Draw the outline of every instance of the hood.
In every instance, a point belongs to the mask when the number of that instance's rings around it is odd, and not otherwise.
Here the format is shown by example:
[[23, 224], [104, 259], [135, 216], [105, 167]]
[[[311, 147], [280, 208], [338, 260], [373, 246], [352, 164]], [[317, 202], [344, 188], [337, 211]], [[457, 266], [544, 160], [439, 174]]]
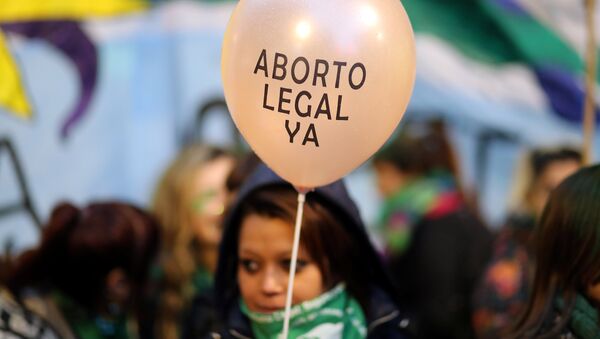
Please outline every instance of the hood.
[[[268, 187], [277, 186], [293, 187], [262, 163], [247, 180], [240, 190], [235, 202], [230, 208], [224, 222], [224, 231], [220, 247], [219, 260], [215, 278], [215, 291], [216, 303], [219, 307], [223, 321], [230, 322], [233, 314], [239, 317], [239, 291], [236, 278], [238, 261], [237, 252], [237, 245], [239, 230], [239, 222], [240, 204], [248, 195], [257, 190]], [[390, 297], [394, 295], [394, 290], [384, 270], [379, 256], [370, 241], [356, 205], [350, 197], [342, 180], [339, 180], [329, 185], [318, 188], [308, 193], [306, 199], [311, 199], [311, 196], [320, 196], [320, 200], [325, 203], [340, 220], [345, 229], [354, 239], [364, 261], [364, 267], [359, 268], [369, 275], [373, 289]], [[381, 311], [389, 311], [390, 307], [395, 308], [396, 303], [390, 299], [389, 307], [385, 310], [378, 306], [378, 310], [373, 312], [367, 310], [365, 314], [367, 319], [380, 316]]]

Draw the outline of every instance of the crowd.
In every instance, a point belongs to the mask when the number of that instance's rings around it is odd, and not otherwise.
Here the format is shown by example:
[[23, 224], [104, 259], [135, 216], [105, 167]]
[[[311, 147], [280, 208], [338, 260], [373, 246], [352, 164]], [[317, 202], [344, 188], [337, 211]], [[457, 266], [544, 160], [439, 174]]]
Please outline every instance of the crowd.
[[[584, 167], [579, 150], [565, 146], [530, 150], [519, 164], [510, 200], [511, 212], [501, 228], [494, 232], [480, 218], [471, 193], [464, 186], [456, 157], [442, 121], [409, 122], [373, 157], [372, 164], [383, 202], [377, 225], [366, 227], [342, 180], [307, 193], [292, 302], [289, 338], [600, 338], [600, 165]], [[0, 274], [0, 338], [163, 339], [194, 338], [278, 338], [282, 330], [298, 192], [269, 169], [253, 154], [238, 154], [206, 145], [192, 144], [184, 148], [164, 172], [146, 209], [121, 201], [98, 201], [79, 207], [67, 202], [57, 204], [44, 226], [39, 245], [12, 258], [3, 258]], [[372, 245], [373, 236], [382, 239], [383, 248]]]

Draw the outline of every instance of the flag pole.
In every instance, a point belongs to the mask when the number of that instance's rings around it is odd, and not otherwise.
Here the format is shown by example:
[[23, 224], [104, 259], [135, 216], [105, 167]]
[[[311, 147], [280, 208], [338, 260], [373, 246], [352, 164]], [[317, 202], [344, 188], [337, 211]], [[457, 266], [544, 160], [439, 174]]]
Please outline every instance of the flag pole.
[[593, 160], [593, 146], [594, 142], [596, 118], [595, 107], [596, 67], [597, 58], [596, 53], [595, 18], [596, 0], [585, 0], [586, 23], [587, 33], [586, 56], [586, 90], [584, 110], [583, 137], [583, 158], [585, 166], [591, 164]]

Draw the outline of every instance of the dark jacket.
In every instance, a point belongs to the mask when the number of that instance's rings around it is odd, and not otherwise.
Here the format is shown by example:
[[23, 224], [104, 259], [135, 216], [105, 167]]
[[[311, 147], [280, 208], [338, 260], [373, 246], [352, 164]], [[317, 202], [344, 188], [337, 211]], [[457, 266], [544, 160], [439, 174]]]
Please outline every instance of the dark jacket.
[[[349, 196], [342, 181], [327, 185], [307, 194], [307, 199], [317, 198], [329, 208], [355, 240], [362, 262], [356, 262], [356, 268], [364, 271], [371, 279], [369, 303], [370, 307], [364, 311], [368, 328], [368, 338], [409, 338], [410, 321], [403, 312], [399, 310], [397, 302], [392, 298], [393, 289], [376, 252], [370, 242], [358, 212], [357, 208]], [[237, 270], [237, 246], [239, 230], [239, 203], [251, 193], [259, 189], [276, 186], [290, 186], [265, 166], [261, 164], [241, 189], [236, 202], [226, 218], [224, 232], [220, 249], [219, 262], [215, 279], [216, 304], [220, 310], [221, 327], [214, 336], [222, 338], [253, 338], [250, 322], [239, 308], [239, 293], [236, 276]]]
[[191, 303], [190, 309], [184, 313], [181, 334], [181, 339], [188, 339], [203, 338], [207, 336], [216, 328], [220, 328], [221, 326], [216, 314], [217, 308], [214, 299], [214, 289], [210, 288], [202, 293], [195, 295]]
[[462, 207], [444, 215], [421, 219], [414, 228], [410, 245], [402, 255], [390, 258], [389, 267], [393, 277], [398, 286], [400, 303], [415, 313], [419, 338], [470, 338], [474, 337], [471, 325], [471, 294], [490, 256], [492, 241], [492, 235], [466, 208]]

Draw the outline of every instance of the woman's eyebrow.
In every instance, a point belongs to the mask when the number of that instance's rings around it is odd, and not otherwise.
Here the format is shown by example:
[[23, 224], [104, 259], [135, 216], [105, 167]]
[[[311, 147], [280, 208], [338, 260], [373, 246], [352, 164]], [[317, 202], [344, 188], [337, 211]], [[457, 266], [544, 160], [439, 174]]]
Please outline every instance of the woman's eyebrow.
[[256, 252], [251, 249], [245, 248], [241, 248], [240, 250], [240, 254], [243, 255], [248, 255], [258, 257], [260, 257], [260, 255]]
[[[282, 259], [291, 260], [291, 256], [292, 256], [291, 250], [289, 251], [284, 251], [278, 252], [276, 256], [278, 259]], [[298, 252], [298, 259], [301, 259], [305, 261], [310, 260], [310, 256], [306, 253], [304, 253]]]

